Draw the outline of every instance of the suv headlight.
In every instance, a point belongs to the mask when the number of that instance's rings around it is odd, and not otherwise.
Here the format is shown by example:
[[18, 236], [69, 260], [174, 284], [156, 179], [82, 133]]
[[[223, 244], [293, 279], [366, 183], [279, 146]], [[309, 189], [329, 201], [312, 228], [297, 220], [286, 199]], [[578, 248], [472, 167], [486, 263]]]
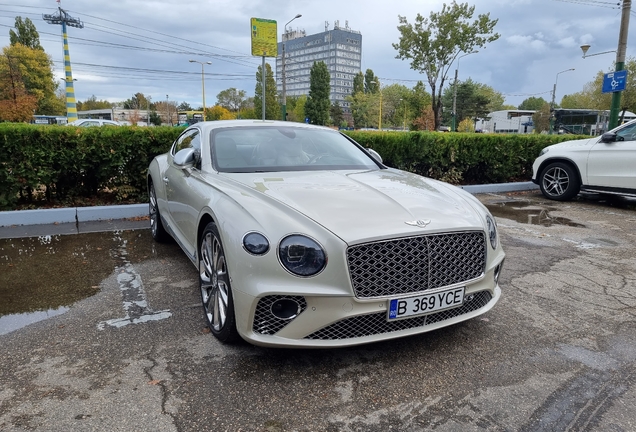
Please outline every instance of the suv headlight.
[[488, 231], [488, 235], [490, 244], [493, 249], [496, 249], [498, 242], [497, 230], [495, 221], [493, 219], [489, 214], [486, 218]]
[[549, 151], [549, 147], [546, 147], [542, 149], [539, 155], [540, 156], [544, 155], [545, 154]]
[[327, 258], [323, 249], [317, 242], [310, 238], [302, 235], [291, 235], [286, 237], [280, 242], [278, 250], [279, 259], [284, 268], [295, 275], [306, 277], [312, 276], [321, 272], [327, 264]]

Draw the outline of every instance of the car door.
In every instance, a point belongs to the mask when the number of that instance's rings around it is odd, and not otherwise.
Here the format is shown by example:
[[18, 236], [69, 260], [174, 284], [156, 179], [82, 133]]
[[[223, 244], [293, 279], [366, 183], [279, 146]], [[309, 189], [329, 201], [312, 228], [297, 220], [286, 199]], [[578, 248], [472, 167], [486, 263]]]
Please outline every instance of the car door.
[[616, 132], [616, 141], [607, 143], [599, 141], [592, 147], [588, 157], [587, 169], [588, 173], [588, 180], [587, 185], [611, 188], [636, 189], [636, 122], [627, 125]]
[[164, 178], [168, 209], [174, 226], [175, 236], [188, 253], [193, 255], [196, 247], [196, 223], [199, 211], [192, 206], [191, 196], [197, 188], [196, 183], [200, 182], [200, 166], [194, 166], [185, 168], [174, 165], [174, 157], [180, 150], [191, 148], [201, 151], [201, 134], [199, 129], [195, 127], [184, 132], [177, 140], [171, 150], [171, 156]]

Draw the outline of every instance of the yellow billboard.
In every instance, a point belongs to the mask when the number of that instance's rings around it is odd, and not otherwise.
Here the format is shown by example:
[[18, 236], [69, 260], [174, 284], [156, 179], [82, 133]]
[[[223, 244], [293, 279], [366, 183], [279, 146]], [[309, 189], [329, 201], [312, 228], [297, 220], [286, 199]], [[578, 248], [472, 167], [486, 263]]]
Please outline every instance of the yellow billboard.
[[252, 55], [254, 56], [277, 57], [277, 23], [275, 20], [271, 20], [258, 18], [251, 18], [251, 41]]

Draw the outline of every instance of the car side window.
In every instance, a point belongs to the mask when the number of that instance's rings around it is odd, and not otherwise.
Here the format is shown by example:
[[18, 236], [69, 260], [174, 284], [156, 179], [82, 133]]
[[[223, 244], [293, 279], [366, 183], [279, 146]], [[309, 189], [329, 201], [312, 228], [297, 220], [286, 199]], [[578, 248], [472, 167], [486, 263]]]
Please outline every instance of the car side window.
[[172, 153], [173, 157], [178, 151], [188, 148], [193, 148], [200, 151], [201, 147], [201, 141], [199, 131], [198, 129], [192, 129], [182, 134], [177, 140], [173, 146]]
[[636, 139], [636, 123], [633, 124], [622, 129], [616, 132], [617, 140], [618, 141], [635, 141]]

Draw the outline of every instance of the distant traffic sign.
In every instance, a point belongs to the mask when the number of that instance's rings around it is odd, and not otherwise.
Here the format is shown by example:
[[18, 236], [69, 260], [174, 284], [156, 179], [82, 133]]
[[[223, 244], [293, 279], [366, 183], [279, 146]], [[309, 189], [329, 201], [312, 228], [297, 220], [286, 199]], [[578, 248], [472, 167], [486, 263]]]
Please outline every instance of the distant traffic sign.
[[277, 22], [274, 20], [255, 18], [251, 18], [251, 34], [252, 56], [277, 57]]
[[604, 77], [602, 89], [602, 93], [618, 92], [624, 90], [626, 86], [627, 74], [627, 70], [622, 70], [604, 74]]

